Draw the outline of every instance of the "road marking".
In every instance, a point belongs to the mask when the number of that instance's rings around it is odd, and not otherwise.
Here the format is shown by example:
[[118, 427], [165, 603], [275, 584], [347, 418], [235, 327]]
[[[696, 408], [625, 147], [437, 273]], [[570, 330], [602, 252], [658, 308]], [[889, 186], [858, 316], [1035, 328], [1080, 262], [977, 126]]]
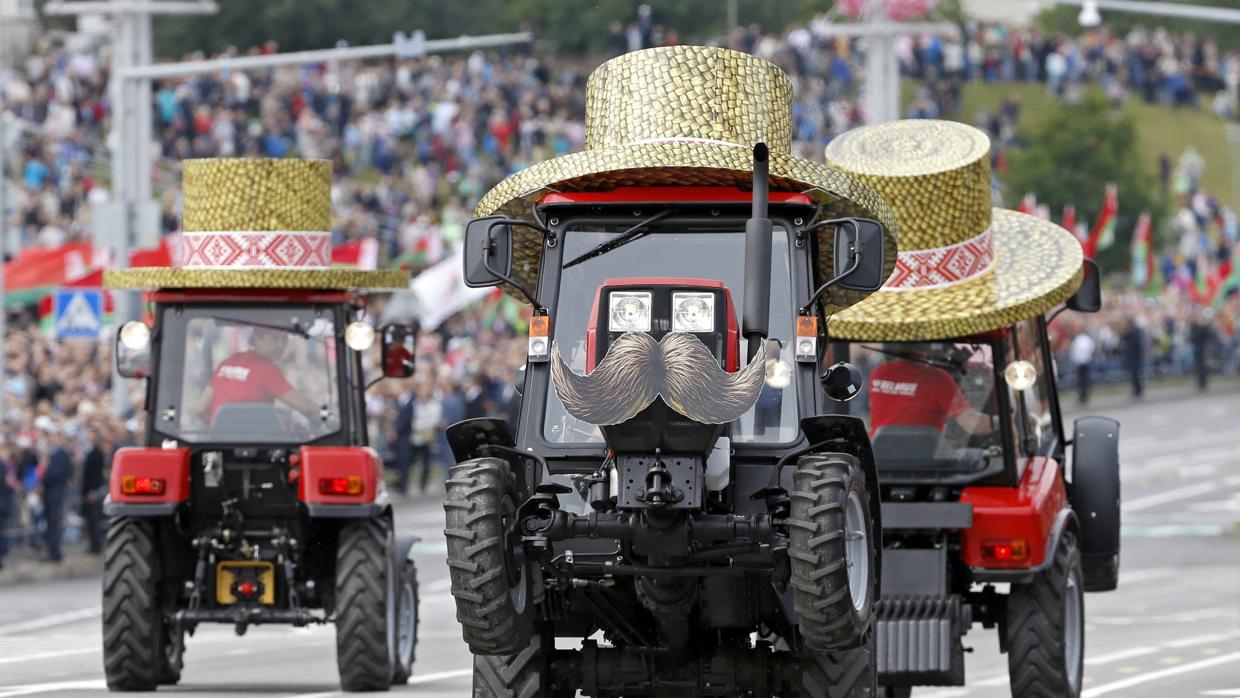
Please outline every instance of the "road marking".
[[49, 659], [84, 654], [97, 653], [101, 652], [101, 647], [89, 647], [85, 648], [81, 648], [15, 656], [8, 656], [0, 657], [0, 665], [45, 659]]
[[1212, 690], [1204, 691], [1199, 695], [1210, 696], [1240, 696], [1240, 689], [1223, 689], [1221, 690]]
[[1233, 487], [1240, 485], [1240, 476], [1234, 475], [1219, 481], [1213, 481], [1203, 482], [1159, 493], [1138, 498], [1122, 503], [1121, 510], [1126, 513], [1143, 510], [1157, 506], [1218, 491], [1220, 486]]
[[1237, 608], [1230, 606], [1206, 608], [1158, 616], [1095, 616], [1088, 618], [1089, 623], [1104, 625], [1134, 625], [1152, 623], [1172, 623], [1193, 622], [1210, 619], [1225, 618], [1234, 614]]
[[101, 615], [101, 606], [87, 608], [46, 616], [11, 624], [0, 626], [0, 635], [17, 633], [51, 627], [86, 619], [90, 619]]
[[1130, 688], [1135, 686], [1169, 677], [1210, 668], [1232, 662], [1240, 662], [1240, 651], [1230, 654], [1192, 663], [1137, 675], [1118, 681], [1086, 689], [1081, 694], [1081, 698], [1093, 698]]
[[467, 669], [460, 669], [421, 675], [416, 675], [410, 678], [408, 683], [412, 685], [426, 683], [430, 683], [450, 679], [472, 676], [473, 668]]
[[1198, 645], [1224, 641], [1240, 637], [1240, 631], [1230, 631], [1232, 632], [1217, 633], [1201, 635], [1170, 641], [1163, 643], [1163, 647], [1175, 649], [1181, 649]]
[[1221, 524], [1121, 524], [1121, 535], [1126, 538], [1160, 538], [1183, 537], [1215, 537], [1223, 535], [1227, 531], [1227, 527]]
[[94, 690], [106, 688], [106, 683], [102, 678], [92, 680], [85, 680], [9, 686], [0, 686], [0, 698], [13, 698], [17, 696], [22, 696], [63, 691], [82, 690]]
[[1084, 661], [1086, 665], [1091, 666], [1103, 665], [1136, 657], [1152, 654], [1158, 651], [1158, 647], [1147, 646], [1143, 646], [1115, 652], [1094, 657], [1087, 657]]

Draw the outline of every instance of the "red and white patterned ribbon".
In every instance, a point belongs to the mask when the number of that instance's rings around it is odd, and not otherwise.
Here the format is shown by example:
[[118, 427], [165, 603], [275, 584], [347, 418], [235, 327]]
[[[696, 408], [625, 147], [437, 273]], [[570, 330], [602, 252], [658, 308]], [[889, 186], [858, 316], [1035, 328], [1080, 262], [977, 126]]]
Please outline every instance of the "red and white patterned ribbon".
[[191, 268], [326, 268], [331, 266], [331, 233], [323, 231], [193, 231], [182, 233], [183, 266]]
[[992, 268], [995, 262], [995, 256], [992, 231], [986, 230], [974, 238], [944, 247], [908, 251], [900, 250], [895, 267], [883, 290], [899, 291], [923, 290], [954, 285], [984, 274]]

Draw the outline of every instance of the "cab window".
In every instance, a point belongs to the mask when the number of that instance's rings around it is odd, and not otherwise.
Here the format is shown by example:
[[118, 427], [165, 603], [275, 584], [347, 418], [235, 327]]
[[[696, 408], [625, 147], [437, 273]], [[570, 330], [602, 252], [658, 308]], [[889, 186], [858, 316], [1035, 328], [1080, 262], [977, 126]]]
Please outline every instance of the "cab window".
[[1021, 452], [1025, 455], [1049, 456], [1055, 451], [1058, 441], [1051, 405], [1051, 383], [1046, 368], [1050, 365], [1045, 356], [1035, 320], [1028, 320], [1013, 326], [1012, 360], [1020, 360], [1031, 365], [1037, 376], [1028, 387], [1023, 387], [1023, 381], [1008, 387], [1014, 413], [1020, 427], [1019, 435]]

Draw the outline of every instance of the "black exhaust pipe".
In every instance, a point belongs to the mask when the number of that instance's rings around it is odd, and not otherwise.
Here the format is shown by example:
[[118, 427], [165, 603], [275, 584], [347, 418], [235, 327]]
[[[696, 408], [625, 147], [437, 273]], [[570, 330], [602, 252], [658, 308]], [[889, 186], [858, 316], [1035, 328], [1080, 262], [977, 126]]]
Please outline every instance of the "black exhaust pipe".
[[772, 251], [772, 224], [768, 216], [769, 180], [768, 147], [763, 143], [758, 143], [753, 150], [752, 214], [746, 225], [745, 281], [742, 332], [747, 342], [749, 359], [753, 358], [768, 335], [770, 300], [770, 282]]

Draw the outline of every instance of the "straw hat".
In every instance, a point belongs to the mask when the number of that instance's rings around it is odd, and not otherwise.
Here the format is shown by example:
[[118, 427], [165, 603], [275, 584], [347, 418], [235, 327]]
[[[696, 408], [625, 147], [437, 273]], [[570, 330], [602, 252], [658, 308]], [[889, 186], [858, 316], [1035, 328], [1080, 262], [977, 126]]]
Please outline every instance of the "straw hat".
[[186, 160], [183, 164], [182, 264], [176, 268], [157, 267], [135, 268], [104, 272], [104, 285], [109, 288], [304, 288], [309, 289], [408, 288], [408, 274], [404, 271], [339, 269], [331, 268], [331, 168], [327, 160], [235, 158]]
[[952, 121], [906, 120], [867, 126], [844, 133], [826, 146], [826, 161], [875, 188], [894, 209], [901, 233], [898, 264], [882, 289], [859, 304], [832, 317], [828, 329], [833, 338], [871, 341], [936, 340], [990, 331], [1045, 312], [1070, 296], [1082, 282], [1082, 247], [1073, 235], [1054, 223], [1004, 208], [992, 208], [988, 136], [974, 127]]
[[[885, 247], [887, 274], [894, 267], [896, 248], [895, 222], [885, 203], [870, 188], [837, 170], [791, 155], [792, 80], [777, 66], [750, 55], [725, 49], [694, 46], [671, 46], [632, 52], [603, 63], [591, 75], [587, 84], [585, 150], [533, 165], [506, 178], [484, 196], [477, 207], [476, 216], [502, 215], [529, 220], [533, 206], [545, 193], [608, 190], [618, 187], [694, 185], [751, 187], [752, 181], [752, 148], [759, 141], [769, 146], [770, 191], [802, 191], [824, 206], [823, 217], [855, 216], [879, 220], [888, 231]], [[536, 283], [542, 239], [536, 231], [514, 229], [513, 276], [531, 285]], [[828, 312], [857, 302], [867, 294], [833, 289], [823, 298]], [[820, 245], [820, 269], [828, 276], [832, 270], [832, 245]]]

